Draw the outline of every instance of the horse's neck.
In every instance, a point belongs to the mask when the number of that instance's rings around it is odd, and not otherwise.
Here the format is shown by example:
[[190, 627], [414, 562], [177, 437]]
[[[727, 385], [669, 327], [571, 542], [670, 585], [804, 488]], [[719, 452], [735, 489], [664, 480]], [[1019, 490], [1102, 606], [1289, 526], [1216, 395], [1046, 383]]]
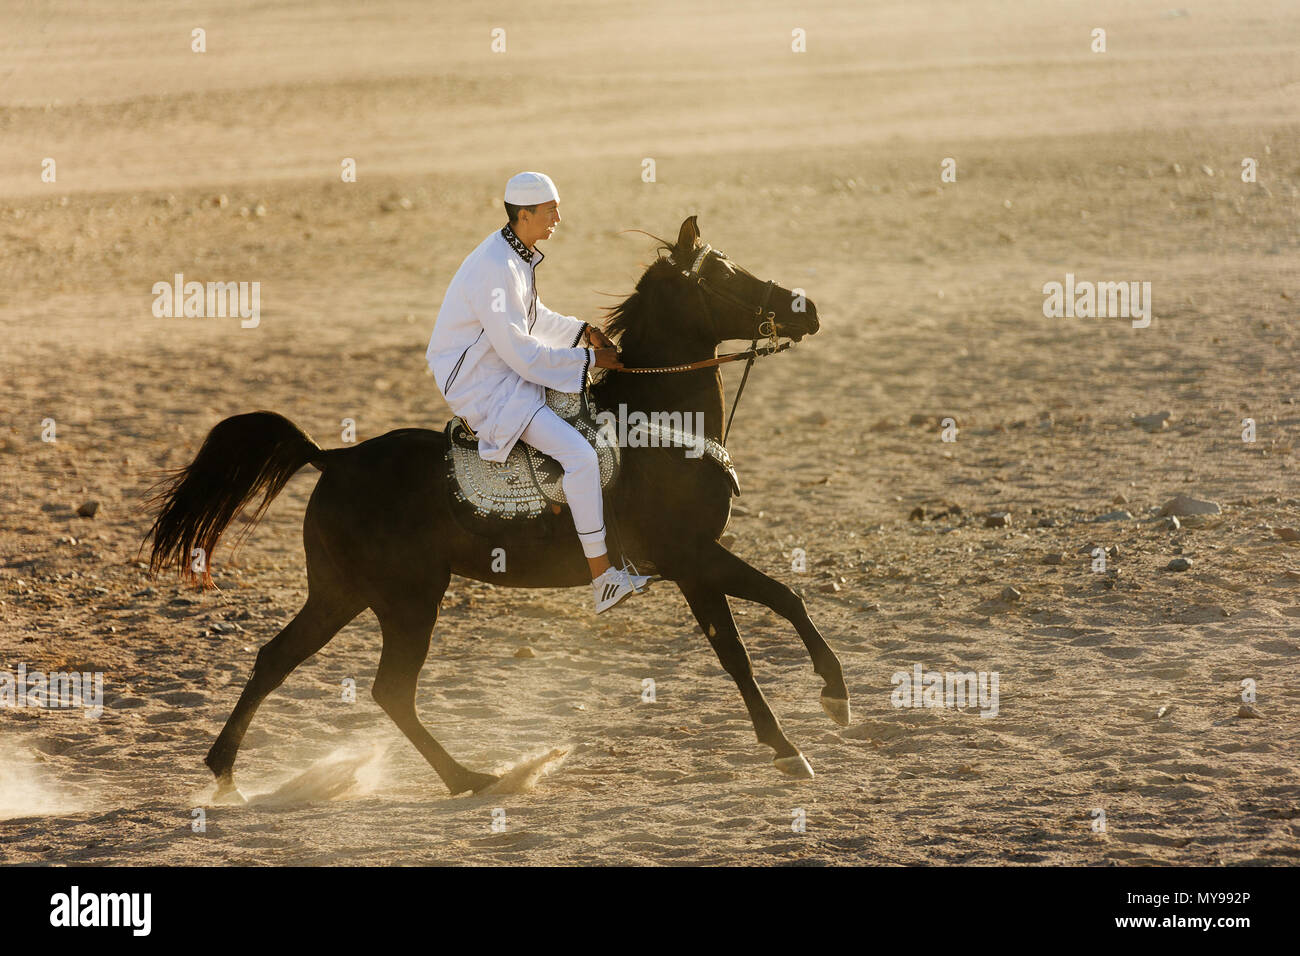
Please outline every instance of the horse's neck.
[[[626, 404], [628, 412], [639, 411], [649, 415], [656, 412], [700, 413], [703, 417], [703, 429], [706, 437], [721, 441], [723, 429], [723, 394], [721, 376], [716, 366], [687, 372], [644, 374], [606, 371], [606, 383], [599, 395], [603, 407], [617, 414], [619, 403]], [[620, 361], [629, 368], [686, 364], [716, 355], [716, 350], [708, 355], [677, 356], [666, 353], [658, 355], [639, 355], [629, 349], [620, 353]]]

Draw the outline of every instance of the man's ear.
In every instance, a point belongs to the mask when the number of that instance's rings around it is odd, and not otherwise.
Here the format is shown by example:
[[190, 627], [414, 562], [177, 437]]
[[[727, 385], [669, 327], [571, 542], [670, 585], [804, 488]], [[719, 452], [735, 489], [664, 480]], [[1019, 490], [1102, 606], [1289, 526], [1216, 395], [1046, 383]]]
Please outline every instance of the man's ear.
[[680, 227], [678, 239], [676, 245], [676, 251], [684, 257], [696, 248], [699, 242], [700, 234], [697, 223], [697, 216], [693, 215], [684, 220]]

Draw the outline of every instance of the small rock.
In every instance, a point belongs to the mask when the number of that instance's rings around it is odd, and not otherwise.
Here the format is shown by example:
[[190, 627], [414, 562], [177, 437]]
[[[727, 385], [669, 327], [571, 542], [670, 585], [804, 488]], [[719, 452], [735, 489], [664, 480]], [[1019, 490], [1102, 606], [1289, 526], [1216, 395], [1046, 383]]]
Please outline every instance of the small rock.
[[1126, 505], [1130, 502], [1126, 495], [1120, 493], [1113, 498], [1111, 503], [1117, 505]]
[[877, 603], [865, 603], [859, 606], [859, 611], [868, 613], [873, 612], [879, 612], [881, 608], [881, 605]]
[[984, 523], [984, 527], [991, 528], [1008, 527], [1011, 523], [1011, 516], [1010, 512], [994, 512], [987, 516]]
[[1022, 596], [1022, 592], [1011, 586], [1006, 586], [1001, 593], [1002, 599], [1010, 603], [1018, 602]]
[[805, 423], [819, 426], [828, 424], [830, 420], [824, 411], [819, 409], [804, 418]]
[[1237, 715], [1238, 718], [1255, 719], [1263, 719], [1263, 715], [1256, 709], [1254, 705], [1243, 703], [1239, 708]]
[[93, 518], [97, 512], [99, 506], [99, 502], [95, 500], [90, 500], [81, 504], [77, 510], [77, 514], [82, 517], [89, 518]]
[[1300, 532], [1293, 528], [1285, 527], [1275, 527], [1273, 530], [1276, 536], [1282, 540], [1287, 541], [1295, 541], [1300, 540]]
[[1118, 560], [1121, 555], [1117, 546], [1111, 546], [1106, 549], [1105, 552], [1107, 556], [1113, 559]]
[[908, 519], [910, 521], [924, 521], [926, 517], [925, 509], [921, 506], [918, 506], [910, 512]]
[[1181, 523], [1178, 517], [1173, 515], [1170, 515], [1164, 518], [1163, 526], [1168, 530], [1173, 531], [1178, 531], [1181, 527]]
[[736, 537], [734, 534], [726, 533], [719, 538], [719, 543], [723, 546], [729, 548], [735, 543]]
[[156, 589], [151, 586], [148, 586], [142, 590], [134, 593], [132, 597], [148, 597], [152, 596], [156, 593]]
[[1037, 525], [1040, 528], [1049, 528], [1057, 526], [1057, 519], [1050, 517], [1039, 518]]
[[1125, 521], [1133, 519], [1133, 515], [1127, 510], [1119, 510], [1104, 514], [1092, 519], [1095, 522]]
[[835, 581], [825, 583], [819, 587], [819, 591], [827, 593], [837, 593], [841, 591], [841, 586]]
[[1164, 705], [1159, 708], [1156, 714], [1157, 719], [1160, 719], [1172, 713], [1176, 706], [1171, 704], [1169, 705]]
[[1158, 431], [1167, 427], [1168, 423], [1172, 416], [1171, 412], [1166, 410], [1141, 416], [1134, 415], [1132, 419], [1133, 424], [1137, 425], [1149, 431]]
[[1065, 555], [1061, 553], [1049, 553], [1043, 557], [1042, 564], [1055, 566], [1063, 564]]
[[1197, 499], [1186, 496], [1180, 494], [1166, 502], [1161, 508], [1159, 516], [1167, 516], [1212, 515], [1222, 513], [1219, 504], [1213, 501]]
[[1167, 570], [1177, 572], [1188, 571], [1192, 566], [1192, 561], [1184, 556], [1172, 559], [1167, 566]]
[[1289, 569], [1284, 571], [1284, 575], [1287, 579], [1300, 581], [1300, 570], [1293, 570]]
[[527, 659], [535, 658], [536, 655], [532, 648], [527, 646], [522, 646], [512, 655], [516, 658]]

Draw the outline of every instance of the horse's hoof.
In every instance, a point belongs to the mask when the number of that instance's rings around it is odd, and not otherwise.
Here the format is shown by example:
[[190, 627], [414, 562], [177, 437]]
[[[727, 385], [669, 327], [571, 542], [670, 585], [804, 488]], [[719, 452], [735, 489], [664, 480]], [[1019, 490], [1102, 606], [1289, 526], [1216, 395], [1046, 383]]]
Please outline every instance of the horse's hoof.
[[501, 777], [493, 775], [476, 773], [470, 788], [475, 796], [484, 795], [491, 792], [491, 788], [495, 786], [500, 782]]
[[839, 699], [823, 695], [820, 699], [821, 705], [828, 716], [839, 726], [848, 726], [850, 722], [850, 703], [848, 699]]
[[800, 752], [791, 756], [774, 758], [774, 766], [787, 776], [798, 779], [812, 779], [815, 775], [808, 761]]
[[233, 783], [233, 779], [228, 778], [224, 780], [219, 780], [212, 799], [213, 804], [220, 805], [244, 805], [248, 803], [246, 799]]

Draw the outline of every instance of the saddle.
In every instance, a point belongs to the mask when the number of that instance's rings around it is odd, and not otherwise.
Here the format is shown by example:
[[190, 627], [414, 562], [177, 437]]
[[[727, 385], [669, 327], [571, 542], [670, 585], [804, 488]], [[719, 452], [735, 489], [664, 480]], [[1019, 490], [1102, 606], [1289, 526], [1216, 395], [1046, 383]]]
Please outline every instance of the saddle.
[[[540, 517], [548, 511], [558, 514], [567, 501], [562, 485], [563, 468], [558, 461], [520, 440], [516, 442], [505, 462], [489, 462], [480, 457], [477, 437], [464, 420], [456, 415], [446, 425], [447, 449], [446, 458], [453, 509], [468, 518], [526, 521]], [[621, 460], [617, 434], [611, 428], [601, 429], [596, 422], [595, 412], [586, 393], [565, 393], [546, 388], [545, 402], [560, 418], [576, 428], [597, 452], [602, 492], [611, 487], [618, 478]]]

